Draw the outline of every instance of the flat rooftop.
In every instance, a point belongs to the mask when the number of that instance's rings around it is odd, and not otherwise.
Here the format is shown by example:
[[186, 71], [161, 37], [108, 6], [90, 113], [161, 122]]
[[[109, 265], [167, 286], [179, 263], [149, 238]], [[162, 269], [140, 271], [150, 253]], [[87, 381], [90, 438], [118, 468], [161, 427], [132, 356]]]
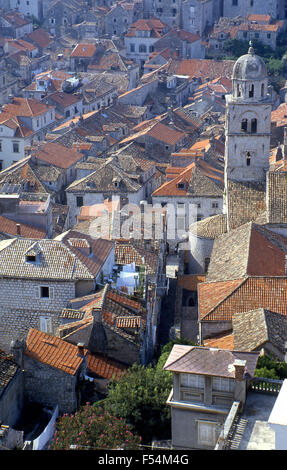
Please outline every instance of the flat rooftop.
[[255, 392], [248, 392], [245, 408], [243, 413], [239, 417], [234, 433], [229, 446], [229, 450], [275, 450], [275, 432], [267, 422], [275, 404], [278, 395], [271, 395]]

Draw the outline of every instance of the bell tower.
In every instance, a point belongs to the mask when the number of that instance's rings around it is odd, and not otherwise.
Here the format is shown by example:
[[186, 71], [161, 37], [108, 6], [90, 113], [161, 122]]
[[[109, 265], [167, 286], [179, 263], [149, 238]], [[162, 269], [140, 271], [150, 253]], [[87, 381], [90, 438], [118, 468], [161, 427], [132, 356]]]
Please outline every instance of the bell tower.
[[225, 189], [229, 180], [244, 182], [265, 182], [266, 178], [266, 173], [269, 167], [270, 135], [271, 97], [269, 93], [267, 70], [264, 62], [261, 57], [255, 55], [254, 50], [251, 43], [247, 54], [240, 57], [236, 62], [233, 69], [232, 78], [232, 94], [226, 96], [225, 164]]

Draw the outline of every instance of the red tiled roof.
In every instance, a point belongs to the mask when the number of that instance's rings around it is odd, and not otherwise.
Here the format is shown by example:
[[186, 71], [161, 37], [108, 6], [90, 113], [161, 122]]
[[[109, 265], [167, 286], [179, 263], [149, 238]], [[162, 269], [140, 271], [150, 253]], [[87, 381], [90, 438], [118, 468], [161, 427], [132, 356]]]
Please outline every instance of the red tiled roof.
[[212, 338], [204, 340], [203, 344], [205, 347], [232, 350], [234, 349], [234, 335], [232, 334], [226, 334], [224, 335], [216, 338]]
[[[26, 341], [26, 348], [25, 353], [28, 357], [58, 369], [71, 375], [75, 375], [82, 363], [84, 358], [79, 355], [78, 347], [67, 342], [57, 337], [41, 331], [31, 328], [29, 331]], [[85, 350], [84, 354], [86, 354]]]
[[20, 236], [25, 238], [42, 239], [46, 237], [46, 231], [41, 229], [21, 222], [19, 227], [20, 233], [17, 233], [18, 227], [17, 229], [18, 222], [3, 216], [0, 216], [0, 232], [2, 232], [14, 236]]
[[209, 283], [201, 283], [198, 288], [199, 296], [199, 300], [200, 318], [206, 320], [227, 321], [231, 321], [234, 314], [241, 313], [260, 308], [265, 308], [276, 313], [287, 315], [287, 277], [249, 277], [249, 278], [230, 281], [226, 281]]
[[96, 51], [96, 46], [93, 44], [77, 44], [75, 48], [73, 50], [71, 54], [71, 57], [93, 57]]
[[47, 47], [51, 44], [52, 40], [48, 32], [45, 30], [41, 28], [37, 28], [39, 29], [35, 29], [33, 32], [29, 33], [27, 37], [40, 47], [42, 48], [46, 48]]
[[212, 80], [219, 77], [224, 77], [231, 78], [232, 74], [233, 68], [235, 61], [229, 60], [224, 60], [218, 61], [211, 59], [186, 59], [184, 60], [176, 61], [174, 65], [176, 74], [187, 75], [191, 78], [196, 77], [200, 78], [203, 80], [207, 79]]
[[115, 361], [102, 356], [101, 355], [88, 353], [87, 360], [87, 366], [89, 371], [94, 374], [102, 378], [111, 380], [114, 376], [118, 380], [124, 373], [128, 367]]
[[183, 133], [168, 127], [163, 124], [159, 122], [153, 126], [147, 133], [147, 135], [163, 142], [170, 145], [174, 145], [179, 141], [185, 137], [185, 134]]
[[81, 98], [75, 95], [69, 93], [61, 92], [57, 92], [50, 95], [49, 94], [49, 99], [58, 104], [59, 104], [64, 107], [69, 106], [70, 106], [81, 101]]
[[41, 114], [48, 111], [52, 107], [45, 104], [35, 99], [31, 99], [18, 97], [14, 97], [13, 102], [5, 105], [4, 106], [0, 115], [0, 122], [2, 122], [10, 117], [17, 117], [26, 116], [33, 117]]
[[75, 150], [53, 142], [50, 142], [43, 145], [32, 155], [39, 160], [44, 161], [48, 163], [64, 169], [69, 168], [83, 158], [82, 154]]

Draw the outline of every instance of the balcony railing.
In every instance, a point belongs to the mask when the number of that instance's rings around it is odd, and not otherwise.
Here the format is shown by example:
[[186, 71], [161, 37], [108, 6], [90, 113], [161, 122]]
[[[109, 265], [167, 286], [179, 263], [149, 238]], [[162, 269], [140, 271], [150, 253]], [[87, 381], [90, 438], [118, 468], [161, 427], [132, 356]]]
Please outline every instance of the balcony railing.
[[276, 395], [278, 395], [280, 391], [283, 381], [260, 377], [256, 377], [251, 381], [249, 390], [261, 393], [266, 393]]

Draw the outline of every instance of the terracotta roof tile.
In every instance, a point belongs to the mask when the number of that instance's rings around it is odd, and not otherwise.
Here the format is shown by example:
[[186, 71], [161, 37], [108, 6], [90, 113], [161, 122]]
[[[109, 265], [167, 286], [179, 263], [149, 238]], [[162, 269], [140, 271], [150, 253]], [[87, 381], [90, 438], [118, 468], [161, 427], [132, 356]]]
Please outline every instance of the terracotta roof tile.
[[[83, 357], [79, 354], [78, 347], [52, 335], [30, 328], [26, 341], [26, 347], [25, 354], [35, 360], [58, 369], [71, 375], [75, 375], [79, 368], [83, 362]], [[83, 353], [86, 355], [86, 351]]]
[[262, 308], [287, 316], [287, 277], [264, 277], [249, 277], [245, 279], [210, 283], [201, 283], [198, 288], [199, 296], [199, 302], [200, 318], [205, 321], [231, 321], [234, 314]]
[[[2, 232], [12, 236], [20, 236], [25, 238], [42, 239], [46, 237], [46, 231], [31, 225], [23, 223], [24, 222], [19, 223], [16, 221], [0, 215], [0, 232]], [[20, 233], [17, 233], [19, 229]]]
[[76, 150], [67, 147], [58, 143], [50, 142], [43, 145], [33, 153], [33, 157], [37, 159], [45, 162], [60, 168], [66, 169], [76, 164], [79, 160], [83, 159], [83, 155]]
[[114, 378], [118, 379], [124, 374], [128, 367], [122, 364], [101, 355], [88, 353], [87, 359], [87, 363], [88, 371], [102, 378], [111, 380], [110, 379]]
[[71, 54], [71, 57], [93, 57], [96, 52], [96, 45], [92, 44], [85, 43], [83, 44], [77, 44], [73, 50]]

